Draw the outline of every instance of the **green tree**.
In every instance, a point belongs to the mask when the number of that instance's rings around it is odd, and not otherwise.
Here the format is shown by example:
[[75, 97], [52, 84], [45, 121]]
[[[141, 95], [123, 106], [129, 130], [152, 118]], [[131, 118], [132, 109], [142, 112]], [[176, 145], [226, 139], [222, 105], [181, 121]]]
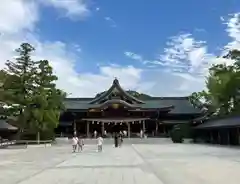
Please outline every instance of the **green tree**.
[[197, 108], [201, 108], [203, 103], [204, 103], [204, 99], [205, 100], [203, 96], [202, 97], [202, 92], [195, 92], [191, 94], [189, 98], [189, 100], [193, 106]]
[[40, 132], [46, 131], [49, 130], [55, 130], [53, 129], [57, 127], [59, 121], [60, 113], [64, 108], [63, 100], [65, 97], [67, 95], [60, 90], [56, 88], [55, 82], [58, 78], [53, 73], [52, 67], [50, 66], [48, 61], [46, 60], [42, 60], [38, 62], [38, 67], [35, 73], [35, 87], [32, 97], [33, 95], [32, 101], [32, 105], [29, 111], [31, 114], [31, 128], [37, 135], [37, 140], [41, 139], [40, 138]]
[[0, 70], [0, 102], [3, 103], [6, 101], [5, 96], [4, 84], [7, 76], [6, 72], [4, 70]]
[[[215, 111], [215, 115], [221, 115], [234, 114], [232, 113], [239, 114], [240, 112], [240, 101], [239, 97], [240, 79], [240, 51], [234, 50], [226, 54], [223, 58], [234, 60], [234, 63], [230, 65], [222, 64], [217, 64], [212, 66], [209, 70], [209, 74], [206, 80], [206, 91], [201, 92], [200, 96], [203, 96], [205, 101], [211, 109], [213, 111]], [[199, 93], [197, 93], [192, 95], [192, 100], [198, 97]]]
[[[35, 61], [31, 60], [31, 54], [35, 49], [31, 45], [27, 43], [23, 43], [16, 51], [19, 55], [14, 61], [7, 61], [6, 64], [7, 67], [5, 71], [8, 77], [4, 78], [4, 83], [3, 88], [5, 101], [12, 107], [11, 110], [13, 114], [17, 117], [17, 126], [20, 128], [21, 132], [27, 132], [31, 134], [37, 134], [39, 140], [40, 133], [46, 130], [54, 132], [54, 129], [58, 124], [60, 113], [64, 108], [63, 100], [66, 96], [66, 94], [60, 90], [56, 88], [55, 82], [57, 78], [53, 73], [52, 68], [47, 60]], [[0, 79], [1, 81], [1, 74]]]
[[28, 115], [25, 111], [29, 106], [31, 102], [31, 97], [33, 92], [34, 86], [34, 75], [35, 67], [36, 63], [31, 59], [31, 55], [34, 50], [35, 50], [31, 45], [27, 43], [24, 43], [20, 45], [20, 47], [15, 51], [18, 55], [15, 59], [14, 61], [7, 61], [6, 64], [6, 70], [7, 76], [3, 86], [4, 90], [7, 94], [5, 94], [5, 98], [7, 103], [12, 106], [12, 110], [15, 115], [18, 115], [18, 127], [20, 128], [21, 132], [27, 127], [28, 121]]

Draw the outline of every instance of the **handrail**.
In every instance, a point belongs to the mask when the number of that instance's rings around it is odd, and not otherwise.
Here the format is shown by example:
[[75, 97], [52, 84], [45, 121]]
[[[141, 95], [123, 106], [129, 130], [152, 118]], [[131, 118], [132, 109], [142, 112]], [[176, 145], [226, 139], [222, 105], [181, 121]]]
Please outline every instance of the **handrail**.
[[0, 147], [4, 147], [15, 144], [17, 142], [15, 141], [4, 140], [0, 142]]
[[47, 145], [52, 143], [54, 141], [52, 140], [13, 140], [9, 141], [11, 140], [7, 140], [5, 141], [0, 143], [0, 147], [2, 147], [12, 145], [25, 145], [27, 149], [28, 145], [34, 144], [32, 145], [37, 145], [44, 144], [45, 147], [47, 147]]
[[36, 145], [44, 144], [45, 148], [47, 145], [48, 144], [49, 144], [53, 142], [53, 140], [18, 140], [17, 139], [16, 144], [25, 144], [27, 148], [29, 146], [27, 145], [35, 144], [33, 145], [37, 144]]

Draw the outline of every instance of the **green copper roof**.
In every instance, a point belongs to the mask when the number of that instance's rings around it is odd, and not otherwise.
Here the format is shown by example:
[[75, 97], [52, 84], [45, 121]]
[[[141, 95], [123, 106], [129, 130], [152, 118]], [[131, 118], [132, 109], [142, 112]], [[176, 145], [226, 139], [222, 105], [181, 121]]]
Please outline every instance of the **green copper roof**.
[[199, 125], [194, 128], [198, 129], [210, 129], [227, 128], [236, 127], [240, 127], [240, 116], [238, 115], [236, 115], [234, 116], [218, 117], [206, 120], [206, 121]]
[[186, 124], [190, 123], [190, 121], [184, 120], [166, 120], [161, 123], [166, 124]]
[[155, 97], [145, 96], [144, 99], [139, 97], [135, 97], [127, 92], [120, 86], [119, 82], [116, 78], [113, 82], [113, 83], [109, 89], [105, 92], [98, 96], [94, 98], [66, 98], [65, 103], [66, 109], [71, 110], [86, 110], [92, 108], [100, 108], [107, 105], [108, 104], [115, 103], [119, 103], [132, 109], [133, 108], [147, 109], [151, 109], [172, 108], [170, 109], [170, 113], [179, 114], [199, 114], [202, 112], [198, 109], [193, 107], [190, 102], [188, 98], [189, 97]]
[[[201, 113], [200, 109], [198, 109], [193, 107], [188, 99], [188, 97], [152, 97], [147, 100], [144, 101], [144, 104], [138, 104], [140, 108], [149, 109], [157, 109], [164, 108], [168, 107], [173, 106], [173, 108], [170, 112], [170, 113], [179, 114], [197, 114]], [[86, 110], [90, 108], [95, 108], [99, 107], [99, 104], [92, 104], [88, 103], [92, 100], [89, 98], [87, 99], [83, 99], [80, 98], [76, 99], [66, 99], [65, 102], [66, 109], [71, 110]]]

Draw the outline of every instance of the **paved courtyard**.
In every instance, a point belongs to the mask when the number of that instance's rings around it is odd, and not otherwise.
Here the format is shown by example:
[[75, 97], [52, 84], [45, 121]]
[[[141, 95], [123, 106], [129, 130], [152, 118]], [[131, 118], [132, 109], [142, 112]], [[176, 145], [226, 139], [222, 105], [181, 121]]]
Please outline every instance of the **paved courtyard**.
[[131, 184], [162, 184], [228, 184], [239, 184], [240, 180], [240, 149], [218, 147], [202, 145], [180, 144], [173, 144], [169, 142], [165, 142], [159, 141], [159, 144], [127, 144], [120, 148], [114, 148], [109, 144], [105, 145], [103, 153], [96, 153], [96, 147], [92, 144], [86, 145], [85, 150], [81, 153], [71, 153], [70, 146], [66, 145], [48, 147], [44, 148], [30, 147], [26, 149], [0, 149], [0, 183], [3, 184], [61, 184], [116, 184], [120, 183]]

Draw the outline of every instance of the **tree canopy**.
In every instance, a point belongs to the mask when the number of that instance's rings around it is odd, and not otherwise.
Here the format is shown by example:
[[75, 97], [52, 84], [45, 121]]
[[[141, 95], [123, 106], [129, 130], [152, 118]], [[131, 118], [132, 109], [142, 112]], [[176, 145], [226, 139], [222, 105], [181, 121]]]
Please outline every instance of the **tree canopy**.
[[199, 92], [193, 93], [190, 98], [191, 101], [194, 105], [201, 104], [200, 101], [204, 103], [212, 113], [213, 111], [215, 115], [217, 115], [240, 114], [240, 90], [239, 92], [240, 86], [240, 50], [231, 50], [222, 58], [234, 60], [233, 64], [228, 65], [226, 64], [216, 64], [209, 68], [209, 74], [206, 79], [206, 90]]
[[67, 96], [64, 92], [59, 89], [57, 89], [55, 83], [58, 78], [53, 73], [52, 67], [50, 66], [49, 61], [45, 60], [35, 61], [32, 59], [32, 55], [35, 50], [33, 46], [27, 43], [22, 43], [18, 49], [16, 49], [17, 56], [15, 60], [6, 62], [6, 69], [0, 73], [0, 82], [2, 82], [0, 99], [11, 107], [9, 110], [17, 117], [17, 125], [23, 133], [26, 130], [30, 130], [32, 133], [39, 134], [39, 132], [47, 130], [53, 130], [58, 124], [60, 113], [64, 108], [63, 99]]

